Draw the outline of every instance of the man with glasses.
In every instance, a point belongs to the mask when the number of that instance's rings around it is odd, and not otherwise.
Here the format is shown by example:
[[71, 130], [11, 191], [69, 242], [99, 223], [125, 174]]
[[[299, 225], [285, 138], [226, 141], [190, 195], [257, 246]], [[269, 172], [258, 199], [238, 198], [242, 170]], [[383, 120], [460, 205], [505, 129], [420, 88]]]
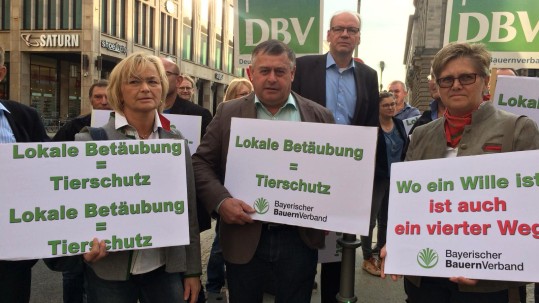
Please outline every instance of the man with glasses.
[[187, 75], [183, 75], [182, 77], [183, 79], [177, 89], [178, 89], [178, 93], [180, 97], [186, 100], [193, 101], [192, 99], [194, 95], [195, 91], [195, 82], [192, 78]]
[[388, 91], [394, 95], [396, 100], [397, 106], [395, 113], [395, 117], [401, 120], [404, 120], [410, 118], [415, 117], [420, 115], [420, 111], [416, 108], [412, 106], [405, 102], [405, 98], [407, 97], [408, 93], [406, 86], [402, 81], [396, 80], [390, 83], [388, 87]]
[[[371, 126], [377, 126], [379, 113], [378, 96], [378, 84], [376, 71], [361, 62], [354, 60], [352, 56], [360, 41], [361, 18], [357, 12], [343, 11], [333, 15], [330, 21], [330, 28], [327, 32], [327, 38], [330, 48], [329, 52], [323, 55], [304, 56], [297, 59], [297, 66], [292, 88], [295, 92], [324, 106], [333, 113], [336, 123], [348, 125]], [[336, 295], [339, 291], [341, 262], [322, 263], [321, 280], [321, 292], [322, 302], [336, 302]], [[328, 247], [335, 246], [335, 243], [326, 243]]]

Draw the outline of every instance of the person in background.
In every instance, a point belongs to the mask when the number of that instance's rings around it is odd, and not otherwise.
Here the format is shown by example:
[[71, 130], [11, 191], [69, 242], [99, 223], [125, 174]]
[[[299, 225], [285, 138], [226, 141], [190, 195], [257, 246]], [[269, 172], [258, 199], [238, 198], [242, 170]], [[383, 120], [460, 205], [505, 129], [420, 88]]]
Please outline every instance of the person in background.
[[288, 225], [254, 221], [250, 215], [256, 211], [239, 197], [234, 197], [224, 185], [232, 117], [236, 117], [269, 120], [273, 123], [280, 123], [279, 120], [305, 122], [334, 123], [333, 115], [325, 108], [290, 91], [295, 72], [295, 54], [286, 44], [277, 40], [267, 40], [257, 45], [252, 52], [251, 67], [254, 93], [238, 99], [220, 103], [206, 134], [193, 157], [197, 194], [209, 213], [220, 215], [219, 230], [220, 242], [226, 266], [230, 303], [261, 303], [263, 299], [264, 284], [271, 272], [276, 275], [276, 302], [310, 303], [317, 264], [318, 248], [324, 247], [324, 231]]
[[[295, 77], [292, 86], [293, 91], [324, 106], [331, 111], [337, 124], [365, 126], [378, 126], [378, 80], [376, 71], [358, 60], [354, 60], [353, 53], [360, 43], [361, 37], [361, 18], [357, 12], [349, 11], [342, 11], [334, 14], [330, 20], [330, 26], [327, 32], [327, 39], [330, 48], [328, 53], [321, 55], [315, 55], [303, 56], [297, 59], [297, 67]], [[331, 303], [336, 302], [336, 296], [340, 289], [341, 262], [322, 263], [320, 276], [321, 284], [321, 295], [323, 303]], [[338, 243], [327, 243], [328, 246], [335, 247]]]
[[231, 81], [228, 86], [225, 92], [224, 102], [234, 99], [240, 98], [248, 95], [249, 94], [253, 91], [253, 87], [251, 82], [247, 79], [243, 78], [236, 78]]
[[195, 93], [196, 88], [195, 81], [190, 76], [186, 75], [182, 75], [182, 80], [177, 88], [178, 93], [181, 98], [185, 100], [187, 100], [193, 102], [193, 97]]
[[402, 81], [396, 80], [390, 83], [388, 87], [388, 91], [392, 93], [395, 97], [397, 105], [396, 111], [395, 113], [395, 117], [401, 120], [404, 120], [410, 118], [415, 117], [420, 115], [420, 111], [406, 102], [406, 98], [408, 95], [408, 91], [406, 85]]
[[[90, 126], [91, 122], [91, 113], [74, 118], [69, 121], [61, 127], [55, 135], [52, 140], [55, 141], [75, 141], [75, 136], [80, 130], [86, 126]], [[89, 98], [92, 108], [96, 110], [109, 110], [111, 109], [108, 103], [108, 99], [106, 93], [106, 89], [108, 85], [108, 81], [104, 80], [100, 80], [92, 85], [89, 90]]]
[[[88, 303], [108, 303], [123, 302], [127, 303], [148, 302], [197, 302], [200, 287], [201, 263], [200, 240], [197, 220], [195, 191], [190, 154], [186, 145], [185, 159], [186, 168], [189, 240], [189, 245], [115, 252], [107, 252], [103, 240], [94, 239], [91, 251], [82, 255], [86, 264], [87, 291]], [[121, 61], [112, 71], [110, 77], [110, 84], [107, 90], [110, 105], [114, 111], [106, 125], [98, 129], [104, 132], [106, 138], [94, 138], [90, 128], [84, 128], [76, 137], [76, 141], [107, 140], [138, 140], [171, 139], [184, 140], [176, 129], [170, 129], [168, 121], [158, 113], [168, 88], [168, 81], [163, 65], [158, 57], [140, 52], [131, 55]], [[184, 273], [183, 282], [180, 273]]]
[[[180, 69], [178, 65], [169, 58], [160, 57], [161, 61], [164, 67], [169, 86], [165, 98], [163, 113], [170, 114], [201, 116], [201, 126], [200, 139], [204, 136], [206, 129], [212, 118], [211, 112], [199, 105], [179, 97], [178, 89], [183, 81], [183, 76], [180, 75]], [[197, 202], [197, 217], [200, 233], [211, 228], [211, 219], [209, 215], [201, 204]], [[198, 303], [202, 303], [205, 302], [205, 296], [203, 287], [202, 286], [199, 295]]]
[[[15, 101], [7, 100], [0, 100], [0, 144], [23, 142], [45, 142], [50, 141], [42, 122], [36, 110], [32, 108]], [[0, 301], [12, 303], [28, 303], [30, 299], [32, 268], [38, 260], [31, 260], [9, 261], [0, 260]], [[5, 55], [3, 48], [0, 46], [0, 82], [4, 79], [7, 73], [7, 69], [4, 65]]]
[[378, 217], [378, 238], [376, 247], [381, 247], [385, 246], [388, 211], [391, 163], [404, 161], [408, 139], [402, 120], [397, 119], [394, 115], [396, 106], [396, 102], [394, 96], [388, 92], [381, 92], [379, 99], [379, 124], [377, 146], [376, 152], [375, 175], [373, 186], [373, 192], [369, 230], [369, 236], [361, 236], [363, 258], [362, 269], [372, 275], [380, 276], [381, 272], [379, 262], [373, 255], [375, 251], [372, 247], [372, 234]]
[[502, 75], [509, 76], [518, 76], [518, 75], [515, 69], [511, 68], [498, 68], [496, 71], [496, 72], [498, 76]]
[[446, 109], [444, 104], [441, 102], [440, 97], [433, 73], [431, 68], [430, 74], [428, 78], [429, 91], [432, 99], [429, 105], [429, 110], [424, 111], [422, 115], [418, 118], [410, 130], [409, 134], [411, 135], [416, 127], [426, 124], [443, 116]]
[[[215, 236], [212, 244], [209, 258], [207, 266], [207, 278], [206, 289], [208, 293], [208, 299], [215, 297], [215, 299], [219, 299], [222, 289], [225, 285], [225, 263], [223, 258], [222, 251], [219, 241], [219, 218], [217, 215], [217, 220], [215, 228]], [[223, 102], [244, 97], [253, 92], [253, 88], [252, 84], [248, 79], [242, 78], [238, 78], [232, 80], [226, 90]]]
[[[539, 149], [539, 131], [533, 120], [523, 116], [519, 117], [496, 108], [492, 102], [484, 101], [484, 96], [488, 91], [491, 56], [483, 44], [451, 43], [442, 48], [435, 56], [432, 67], [441, 100], [447, 106], [443, 117], [415, 129], [406, 156], [406, 161], [410, 161], [478, 155], [500, 152], [530, 150]], [[452, 278], [405, 276], [404, 282], [407, 295], [410, 303], [437, 302], [511, 303], [520, 301], [518, 287], [523, 283], [513, 282], [469, 279], [461, 276]], [[506, 135], [512, 138], [512, 146], [503, 146]], [[382, 259], [388, 254], [383, 247], [381, 254]], [[500, 149], [484, 148], [489, 146], [500, 146]], [[392, 279], [396, 280], [398, 276], [392, 275]]]

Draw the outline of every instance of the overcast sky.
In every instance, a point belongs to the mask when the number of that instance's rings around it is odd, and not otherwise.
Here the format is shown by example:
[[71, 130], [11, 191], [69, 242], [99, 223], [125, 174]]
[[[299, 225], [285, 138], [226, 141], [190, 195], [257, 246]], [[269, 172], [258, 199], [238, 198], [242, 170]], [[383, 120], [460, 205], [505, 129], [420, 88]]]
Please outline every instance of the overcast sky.
[[[414, 13], [413, 0], [362, 0], [360, 11], [362, 21], [361, 42], [359, 48], [359, 57], [364, 60], [367, 65], [377, 70], [380, 82], [380, 70], [379, 65], [380, 61], [385, 61], [385, 67], [382, 80], [385, 89], [391, 80], [405, 80], [404, 52], [409, 16]], [[324, 38], [329, 25], [329, 19], [334, 12], [341, 10], [357, 10], [357, 0], [325, 0], [324, 7], [324, 21], [323, 36]]]

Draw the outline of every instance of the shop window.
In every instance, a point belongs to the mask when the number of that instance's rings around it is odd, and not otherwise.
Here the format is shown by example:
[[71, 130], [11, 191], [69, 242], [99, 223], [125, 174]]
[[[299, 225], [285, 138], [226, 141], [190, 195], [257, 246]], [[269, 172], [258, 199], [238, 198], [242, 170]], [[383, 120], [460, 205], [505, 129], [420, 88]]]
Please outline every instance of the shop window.
[[57, 100], [57, 88], [58, 84], [57, 77], [57, 70], [54, 64], [47, 64], [46, 60], [37, 59], [31, 61], [38, 61], [35, 63], [31, 63], [30, 68], [31, 73], [30, 78], [31, 104], [40, 114], [46, 127], [53, 127], [59, 123], [59, 112]]

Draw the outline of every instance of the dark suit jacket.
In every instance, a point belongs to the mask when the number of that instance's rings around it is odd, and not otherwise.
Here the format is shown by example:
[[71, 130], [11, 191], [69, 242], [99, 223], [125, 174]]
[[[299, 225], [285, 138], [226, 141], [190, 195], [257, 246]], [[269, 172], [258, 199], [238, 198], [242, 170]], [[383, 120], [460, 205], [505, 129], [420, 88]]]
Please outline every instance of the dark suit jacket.
[[[28, 302], [30, 295], [31, 269], [38, 260], [24, 260], [20, 261], [0, 261], [0, 301], [4, 302]], [[17, 142], [45, 142], [50, 140], [47, 135], [41, 120], [36, 110], [18, 102], [6, 100], [0, 100], [1, 103], [8, 109], [10, 113], [4, 113], [12, 130]]]
[[[231, 117], [256, 118], [256, 107], [254, 103], [254, 92], [247, 96], [219, 104], [214, 118], [208, 127], [206, 134], [193, 157], [193, 163], [197, 193], [199, 199], [210, 213], [214, 212], [218, 204], [224, 199], [232, 196], [224, 186], [224, 180], [225, 176], [230, 135]], [[220, 243], [222, 248], [224, 259], [231, 263], [244, 264], [250, 261], [254, 255], [260, 237], [262, 223], [256, 220], [253, 224], [239, 225], [232, 225], [220, 220]], [[302, 121], [309, 122], [334, 123], [333, 115], [325, 108], [313, 102], [293, 93], [299, 109]], [[304, 228], [298, 228], [301, 238], [310, 248], [321, 248], [324, 244], [324, 232], [319, 230]]]
[[[354, 62], [355, 66], [354, 74], [356, 82], [356, 88], [357, 100], [355, 110], [351, 124], [361, 126], [378, 126], [378, 122], [379, 104], [378, 100], [379, 96], [377, 74], [375, 70], [360, 62]], [[312, 100], [326, 107], [326, 59], [328, 54], [324, 55], [314, 55], [304, 56], [296, 59], [296, 69], [293, 83], [292, 84], [292, 90], [304, 97]]]
[[[170, 114], [193, 115], [202, 117], [201, 126], [201, 139], [205, 135], [207, 126], [211, 122], [212, 118], [210, 111], [202, 107], [187, 100], [180, 98], [178, 95], [175, 101], [169, 112]], [[211, 228], [211, 218], [201, 203], [197, 201], [197, 214], [199, 227], [199, 231], [202, 232]]]
[[201, 130], [201, 139], [205, 135], [206, 129], [212, 119], [212, 116], [209, 110], [203, 107], [193, 103], [190, 101], [180, 98], [178, 95], [173, 105], [170, 109], [170, 114], [193, 115], [202, 117]]

